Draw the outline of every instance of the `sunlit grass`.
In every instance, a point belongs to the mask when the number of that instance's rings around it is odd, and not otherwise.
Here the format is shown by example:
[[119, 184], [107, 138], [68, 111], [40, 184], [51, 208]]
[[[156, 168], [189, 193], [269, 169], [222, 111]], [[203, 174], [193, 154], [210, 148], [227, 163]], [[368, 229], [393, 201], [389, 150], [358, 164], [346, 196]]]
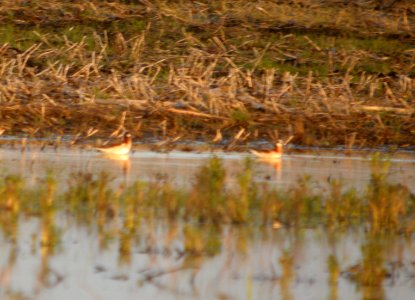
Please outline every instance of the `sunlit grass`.
[[[397, 16], [395, 12], [408, 10], [407, 1], [396, 2], [391, 8], [380, 11], [373, 6], [374, 1], [361, 6], [357, 12], [353, 4], [336, 5], [332, 3], [312, 0], [303, 5], [265, 1], [175, 2], [95, 1], [83, 3], [61, 2], [36, 3], [7, 1], [0, 12], [3, 22], [0, 28], [0, 78], [5, 84], [0, 96], [0, 112], [7, 117], [0, 119], [0, 127], [8, 134], [47, 135], [51, 130], [83, 136], [93, 125], [102, 135], [114, 131], [114, 109], [128, 110], [125, 124], [134, 136], [143, 133], [175, 138], [178, 133], [191, 139], [196, 125], [200, 139], [212, 140], [218, 128], [224, 136], [234, 136], [242, 125], [246, 129], [247, 141], [259, 136], [268, 137], [270, 125], [282, 135], [291, 135], [298, 122], [308, 123], [301, 132], [294, 132], [296, 144], [342, 145], [350, 131], [357, 131], [356, 145], [412, 144], [413, 109], [410, 102], [413, 97], [413, 75], [415, 71], [410, 35], [413, 31], [413, 15]], [[387, 119], [377, 122], [377, 115], [389, 112]], [[160, 127], [163, 122], [175, 130], [167, 132]], [[142, 126], [136, 126], [138, 119], [143, 120]], [[365, 127], [366, 122], [371, 122], [371, 127]]]

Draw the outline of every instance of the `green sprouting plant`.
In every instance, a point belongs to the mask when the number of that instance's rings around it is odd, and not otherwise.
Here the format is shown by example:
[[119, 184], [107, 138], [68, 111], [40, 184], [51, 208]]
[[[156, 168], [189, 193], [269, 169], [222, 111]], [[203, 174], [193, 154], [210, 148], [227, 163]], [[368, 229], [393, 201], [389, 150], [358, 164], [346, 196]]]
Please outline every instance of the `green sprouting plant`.
[[374, 231], [395, 229], [401, 222], [403, 217], [406, 213], [411, 194], [407, 188], [399, 184], [392, 184], [387, 180], [387, 176], [390, 165], [390, 161], [382, 158], [378, 153], [373, 156], [371, 167], [372, 170], [370, 183], [367, 188], [365, 196], [367, 200], [367, 206], [370, 219], [371, 227]]
[[1, 208], [9, 210], [13, 212], [13, 213], [17, 213], [19, 211], [21, 198], [22, 194], [23, 185], [24, 181], [20, 176], [16, 175], [8, 175], [3, 178], [0, 188], [0, 194]]
[[296, 185], [291, 189], [289, 193], [289, 197], [284, 201], [283, 206], [281, 210], [282, 217], [282, 221], [295, 224], [313, 221], [318, 220], [321, 218], [323, 212], [322, 207], [322, 196], [315, 193], [310, 186], [311, 182], [311, 177], [307, 175], [299, 178]]
[[225, 183], [226, 173], [221, 160], [215, 156], [210, 159], [206, 165], [202, 166], [195, 176], [195, 181], [193, 185], [191, 196], [187, 204], [187, 213], [199, 220], [208, 220], [215, 223], [220, 223], [224, 221], [223, 218], [225, 216], [226, 206], [226, 200]]
[[326, 217], [328, 224], [341, 224], [348, 225], [359, 220], [362, 216], [363, 210], [362, 212], [363, 203], [361, 198], [359, 197], [355, 188], [350, 188], [343, 192], [344, 186], [342, 180], [336, 179], [330, 180], [329, 191], [328, 195], [326, 197], [324, 208], [325, 209], [324, 213]]
[[250, 211], [253, 207], [254, 201], [256, 200], [257, 188], [254, 181], [253, 166], [253, 161], [248, 157], [245, 161], [244, 169], [242, 171], [238, 176], [239, 192], [234, 193], [228, 198], [227, 203], [227, 213], [230, 220], [237, 223], [242, 222], [246, 222], [249, 216]]
[[97, 214], [100, 220], [100, 224], [104, 225], [107, 218], [112, 218], [114, 215], [114, 209], [117, 202], [118, 198], [114, 191], [110, 186], [112, 178], [108, 173], [103, 172], [96, 176], [89, 173], [83, 173], [73, 174], [72, 173], [68, 191], [64, 195], [64, 201], [69, 204], [67, 206], [69, 210], [79, 216], [82, 221], [89, 223], [94, 221], [93, 218]]

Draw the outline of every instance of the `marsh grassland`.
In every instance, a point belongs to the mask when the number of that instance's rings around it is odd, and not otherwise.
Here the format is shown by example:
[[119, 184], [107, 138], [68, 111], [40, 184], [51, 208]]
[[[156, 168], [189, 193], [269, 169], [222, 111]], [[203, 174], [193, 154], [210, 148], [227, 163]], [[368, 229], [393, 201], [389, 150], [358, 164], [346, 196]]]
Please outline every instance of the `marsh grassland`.
[[76, 142], [91, 135], [106, 136], [123, 126], [142, 139], [155, 136], [164, 140], [196, 139], [219, 142], [228, 147], [259, 139], [273, 140], [294, 135], [293, 143], [300, 145], [327, 146], [344, 145], [351, 147], [390, 145], [405, 148], [413, 148], [415, 137], [414, 103], [415, 75], [415, 13], [412, 1], [313, 0], [283, 1], [17, 1], [4, 0], [0, 7], [0, 117], [0, 127], [4, 132], [29, 137], [48, 137], [65, 134], [76, 136]]

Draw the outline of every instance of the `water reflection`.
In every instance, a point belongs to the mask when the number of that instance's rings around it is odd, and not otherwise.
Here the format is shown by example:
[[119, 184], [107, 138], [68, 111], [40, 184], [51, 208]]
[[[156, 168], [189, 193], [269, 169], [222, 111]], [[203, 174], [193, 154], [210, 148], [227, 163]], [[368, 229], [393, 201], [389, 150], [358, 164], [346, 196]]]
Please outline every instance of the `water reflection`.
[[[257, 160], [259, 161], [257, 162], [271, 166], [274, 170], [274, 176], [276, 184], [278, 184], [282, 182], [282, 167], [283, 163], [282, 158], [268, 159], [261, 158]], [[286, 160], [285, 162], [284, 160], [284, 164], [289, 164], [289, 160]]]
[[128, 155], [124, 155], [106, 154], [102, 154], [97, 157], [99, 157], [113, 162], [113, 165], [121, 169], [122, 171], [123, 178], [125, 183], [128, 184], [128, 180], [130, 173], [131, 167], [131, 163], [130, 156]]
[[[356, 198], [350, 195], [341, 198], [340, 181], [330, 180], [328, 194], [324, 207], [328, 211], [327, 224], [302, 221], [306, 212], [319, 212], [320, 208], [313, 210], [313, 191], [303, 176], [295, 187], [288, 188], [292, 199], [282, 213], [278, 194], [271, 193], [259, 205], [258, 213], [262, 222], [256, 221], [231, 225], [222, 219], [218, 222], [186, 217], [178, 221], [177, 217], [183, 210], [191, 208], [181, 206], [183, 196], [171, 187], [175, 185], [161, 175], [148, 185], [153, 189], [144, 194], [145, 183], [135, 182], [128, 188], [129, 180], [138, 174], [134, 167], [149, 165], [137, 163], [135, 157], [113, 158], [92, 156], [71, 158], [63, 166], [70, 164], [78, 166], [65, 179], [66, 188], [60, 190], [61, 178], [50, 175], [33, 177], [33, 190], [21, 190], [22, 178], [8, 175], [0, 189], [3, 196], [0, 200], [0, 298], [19, 297], [23, 298], [38, 297], [44, 299], [102, 298], [100, 299], [133, 298], [139, 293], [141, 298], [169, 298], [280, 299], [381, 299], [393, 296], [402, 299], [410, 298], [413, 294], [412, 279], [414, 275], [412, 234], [382, 230], [386, 221], [393, 230], [397, 215], [385, 213], [383, 203], [372, 202], [371, 207], [375, 215], [381, 211], [383, 218], [358, 225], [343, 227], [341, 220], [351, 219]], [[245, 184], [252, 174], [271, 176], [264, 181], [279, 185], [298, 163], [292, 158], [274, 162], [259, 162], [253, 166], [256, 173], [247, 172], [242, 177], [229, 168], [228, 173], [243, 190], [240, 194], [250, 198], [252, 185]], [[39, 175], [39, 160], [43, 160], [42, 155], [19, 158], [26, 170], [30, 164], [30, 174]], [[373, 181], [371, 193], [380, 193], [372, 199], [393, 199]], [[96, 177], [80, 171], [100, 172], [102, 165], [113, 172]], [[202, 191], [207, 179], [200, 175], [195, 182]], [[205, 195], [194, 193], [192, 203], [207, 199]], [[235, 164], [241, 169], [240, 160], [230, 159], [227, 166]], [[213, 210], [214, 218], [223, 218], [223, 211]], [[276, 229], [277, 216], [281, 217], [286, 221]], [[157, 170], [166, 166], [154, 160]], [[164, 157], [171, 166], [174, 160]], [[396, 207], [400, 208], [399, 199], [395, 199]], [[218, 182], [224, 180], [220, 171]], [[168, 197], [170, 201], [162, 202], [163, 197]], [[307, 161], [301, 161], [305, 166], [309, 166]], [[218, 208], [218, 203], [208, 209]], [[234, 206], [224, 206], [237, 211]], [[57, 156], [64, 161], [66, 156]], [[234, 199], [236, 204], [245, 204]]]
[[[115, 183], [123, 181], [133, 182], [138, 178], [142, 180], [153, 180], [158, 176], [168, 177], [175, 185], [188, 186], [192, 181], [195, 173], [199, 167], [212, 157], [213, 153], [194, 153], [174, 151], [166, 154], [145, 151], [132, 153], [129, 157], [103, 157], [93, 151], [75, 150], [42, 151], [34, 150], [24, 152], [2, 149], [0, 153], [0, 169], [6, 171], [12, 171], [31, 179], [33, 184], [48, 170], [52, 170], [64, 185], [71, 173], [82, 172], [98, 173], [104, 170], [110, 173], [119, 180]], [[327, 188], [327, 183], [333, 179], [342, 179], [346, 186], [354, 186], [358, 189], [363, 188], [370, 180], [370, 157], [333, 155], [325, 156], [306, 154], [289, 154], [276, 161], [265, 161], [259, 160], [255, 167], [255, 181], [262, 183], [267, 183], [280, 188], [288, 188], [300, 178], [305, 175], [311, 175], [321, 188]], [[412, 183], [415, 179], [415, 160], [410, 157], [392, 159], [389, 174], [390, 181], [403, 183], [415, 193], [415, 187]], [[214, 154], [223, 159], [226, 169], [230, 175], [227, 181], [231, 184], [235, 181], [233, 175], [239, 171], [243, 165], [241, 161], [251, 154], [241, 153], [224, 153], [218, 152]]]
[[[40, 223], [27, 219], [21, 219], [19, 225], [22, 229], [14, 242], [3, 235], [0, 250], [2, 259], [0, 263], [1, 271], [2, 296], [9, 296], [18, 291], [24, 296], [37, 295], [43, 299], [53, 298], [58, 295], [62, 298], [72, 299], [77, 293], [65, 293], [79, 287], [81, 280], [101, 298], [108, 298], [102, 291], [118, 292], [119, 297], [128, 297], [138, 291], [143, 298], [150, 298], [157, 290], [160, 297], [205, 298], [227, 297], [232, 298], [270, 298], [293, 299], [305, 298], [331, 299], [346, 298], [381, 299], [399, 290], [399, 294], [410, 298], [413, 292], [411, 273], [403, 272], [412, 268], [412, 244], [401, 247], [406, 242], [400, 237], [381, 237], [362, 231], [351, 231], [338, 235], [320, 228], [306, 229], [283, 229], [276, 231], [268, 228], [237, 226], [227, 226], [221, 229], [214, 226], [180, 223], [169, 221], [143, 220], [142, 226], [129, 231], [128, 217], [113, 219], [108, 225], [114, 235], [102, 246], [101, 241], [107, 233], [91, 225], [81, 224], [69, 215], [60, 215], [52, 226], [52, 214], [48, 213]], [[38, 227], [40, 232], [34, 247], [36, 251], [31, 248], [34, 233]], [[60, 232], [59, 252], [56, 247], [54, 232]]]

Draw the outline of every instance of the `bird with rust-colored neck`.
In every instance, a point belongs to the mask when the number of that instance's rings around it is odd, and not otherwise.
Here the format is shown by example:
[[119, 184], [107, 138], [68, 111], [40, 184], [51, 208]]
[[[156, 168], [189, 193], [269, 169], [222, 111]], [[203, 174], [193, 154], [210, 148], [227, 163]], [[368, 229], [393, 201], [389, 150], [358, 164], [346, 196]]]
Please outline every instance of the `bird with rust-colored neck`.
[[259, 151], [252, 149], [249, 151], [258, 157], [263, 159], [272, 160], [279, 159], [282, 157], [283, 153], [283, 149], [284, 143], [282, 140], [277, 140], [279, 141], [275, 144], [275, 148], [272, 150]]
[[98, 150], [106, 154], [115, 155], [125, 155], [129, 153], [132, 147], [132, 138], [131, 133], [127, 132], [124, 135], [124, 141], [121, 143], [104, 147], [100, 147], [96, 148]]

